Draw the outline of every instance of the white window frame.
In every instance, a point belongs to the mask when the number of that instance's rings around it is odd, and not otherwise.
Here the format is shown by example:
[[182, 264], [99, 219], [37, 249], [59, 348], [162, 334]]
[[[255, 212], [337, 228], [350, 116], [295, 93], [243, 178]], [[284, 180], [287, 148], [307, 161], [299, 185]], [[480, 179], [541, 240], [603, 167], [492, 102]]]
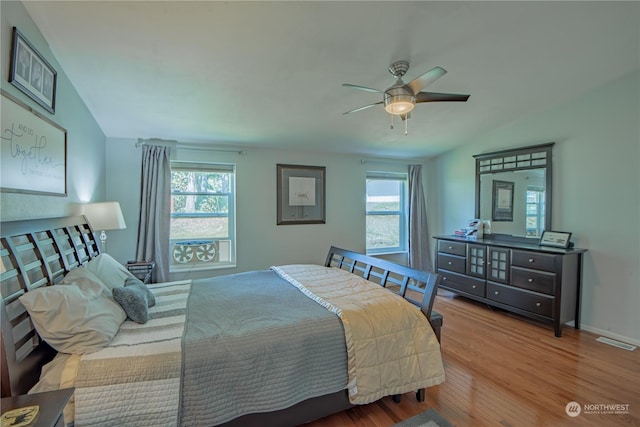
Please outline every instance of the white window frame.
[[[400, 200], [400, 211], [368, 211], [365, 206], [365, 214], [367, 218], [370, 215], [399, 215], [399, 233], [400, 246], [379, 248], [366, 248], [366, 253], [375, 255], [378, 254], [404, 253], [408, 252], [408, 174], [404, 173], [382, 172], [366, 172], [366, 181], [373, 180], [382, 180], [397, 181], [401, 183]], [[365, 188], [365, 198], [368, 197], [367, 191]], [[365, 242], [368, 240], [365, 235]], [[364, 233], [368, 233], [367, 229]]]
[[[174, 240], [171, 236], [171, 230], [169, 230], [169, 241], [170, 259], [169, 266], [170, 272], [179, 272], [231, 268], [235, 268], [236, 266], [236, 168], [234, 164], [171, 161], [171, 173], [175, 170], [184, 171], [207, 172], [219, 172], [231, 174], [231, 193], [202, 193], [202, 195], [215, 195], [228, 197], [228, 212], [226, 216], [228, 221], [228, 236], [221, 238], [220, 237], [212, 238], [208, 236], [202, 236], [202, 240], [211, 240], [220, 241], [229, 242], [229, 260], [224, 262], [220, 261], [208, 262], [196, 262], [195, 256], [192, 262], [181, 264], [177, 264], [172, 262], [174, 248]], [[175, 193], [171, 187], [170, 194], [171, 198], [176, 194], [185, 194], [183, 193]], [[193, 215], [201, 217], [208, 215]], [[219, 214], [210, 217], [220, 216]], [[169, 213], [173, 217], [174, 213]]]

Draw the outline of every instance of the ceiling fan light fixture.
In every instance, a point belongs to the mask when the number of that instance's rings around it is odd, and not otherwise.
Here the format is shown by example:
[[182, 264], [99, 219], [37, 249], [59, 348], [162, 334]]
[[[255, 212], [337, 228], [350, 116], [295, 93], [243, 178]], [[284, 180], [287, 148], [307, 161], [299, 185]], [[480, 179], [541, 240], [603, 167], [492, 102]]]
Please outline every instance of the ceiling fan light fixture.
[[415, 96], [407, 94], [402, 94], [392, 95], [385, 93], [385, 100], [384, 98], [385, 109], [389, 114], [402, 116], [407, 114], [413, 110], [415, 106]]

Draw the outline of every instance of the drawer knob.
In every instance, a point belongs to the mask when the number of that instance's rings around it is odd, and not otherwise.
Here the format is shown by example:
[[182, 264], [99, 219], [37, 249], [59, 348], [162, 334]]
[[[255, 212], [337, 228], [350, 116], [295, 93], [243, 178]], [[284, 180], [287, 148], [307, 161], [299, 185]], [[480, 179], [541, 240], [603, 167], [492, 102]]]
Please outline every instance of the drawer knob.
[[448, 249], [451, 250], [454, 248], [451, 246], [449, 246]]
[[534, 259], [530, 258], [528, 260], [529, 263], [533, 263], [534, 261]]
[[535, 280], [533, 278], [529, 278], [528, 281], [530, 283], [531, 283]]
[[449, 260], [448, 265], [452, 265], [452, 262], [450, 261]]
[[476, 289], [477, 287], [477, 285], [472, 285], [472, 289]]
[[497, 295], [499, 294], [499, 291], [495, 291], [494, 294]]
[[442, 277], [442, 281], [446, 281], [447, 279], [447, 277]]
[[536, 304], [537, 307], [540, 307], [541, 305], [540, 301], [539, 303], [538, 301]]

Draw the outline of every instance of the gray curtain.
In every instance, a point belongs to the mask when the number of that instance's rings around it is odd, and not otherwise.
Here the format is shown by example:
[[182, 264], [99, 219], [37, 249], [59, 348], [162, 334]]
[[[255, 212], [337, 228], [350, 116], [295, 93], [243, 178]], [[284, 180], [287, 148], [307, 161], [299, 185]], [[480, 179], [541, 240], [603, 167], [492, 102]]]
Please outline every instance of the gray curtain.
[[413, 268], [421, 270], [430, 271], [433, 269], [430, 251], [427, 224], [426, 206], [422, 182], [422, 165], [409, 165], [409, 178], [408, 182], [409, 190], [409, 265]]
[[153, 282], [164, 282], [169, 281], [169, 245], [171, 177], [170, 170], [170, 147], [143, 145], [142, 150], [142, 163], [140, 208], [136, 254], [136, 260], [155, 260], [156, 266], [153, 275]]

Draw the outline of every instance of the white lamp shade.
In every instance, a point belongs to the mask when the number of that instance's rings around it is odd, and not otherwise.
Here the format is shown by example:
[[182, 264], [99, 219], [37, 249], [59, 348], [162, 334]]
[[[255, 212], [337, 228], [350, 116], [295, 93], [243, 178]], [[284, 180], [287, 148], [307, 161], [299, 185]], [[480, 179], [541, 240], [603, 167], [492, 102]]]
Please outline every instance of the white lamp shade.
[[113, 202], [107, 202], [89, 203], [82, 206], [82, 212], [87, 218], [94, 230], [108, 230], [125, 229], [126, 226], [119, 202], [111, 201]]

